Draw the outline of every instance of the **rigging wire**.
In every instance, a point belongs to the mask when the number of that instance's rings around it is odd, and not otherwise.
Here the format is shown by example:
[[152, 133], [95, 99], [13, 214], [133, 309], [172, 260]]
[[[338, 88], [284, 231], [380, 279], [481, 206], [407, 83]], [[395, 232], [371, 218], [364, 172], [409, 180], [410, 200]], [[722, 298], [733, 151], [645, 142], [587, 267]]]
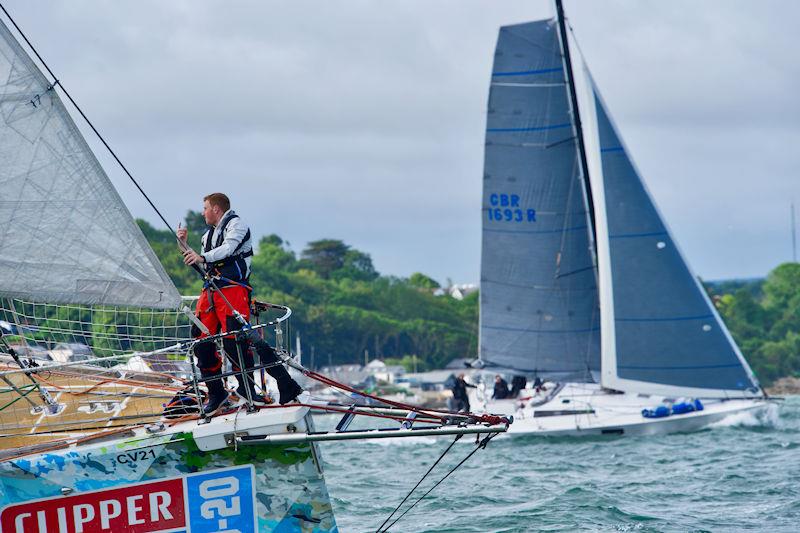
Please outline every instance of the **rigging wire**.
[[440, 417], [444, 422], [448, 417], [452, 420], [461, 420], [495, 424], [509, 423], [509, 418], [507, 417], [489, 414], [459, 413], [454, 413], [446, 410], [421, 408], [415, 405], [402, 402], [385, 399], [353, 388], [313, 371], [307, 369], [299, 365], [291, 365], [308, 377], [324, 384], [331, 386], [375, 400], [389, 406], [416, 412], [422, 415], [430, 417]]
[[53, 79], [50, 89], [59, 86], [61, 90], [112, 156], [166, 226], [169, 230], [177, 239], [177, 235], [165, 218], [134, 177], [94, 125], [47, 64], [4, 6], [0, 2], [0, 8], [31, 50]]
[[[412, 509], [460, 467], [480, 449], [485, 449], [489, 442], [500, 433], [491, 433], [482, 439], [470, 453], [451, 469], [438, 481], [432, 486], [419, 498], [407, 508], [407, 509], [385, 528], [381, 529], [383, 524], [378, 528], [377, 533], [384, 533], [387, 531], [408, 513]], [[430, 472], [431, 468], [414, 488], [411, 492], [413, 492], [422, 481]], [[411, 494], [410, 492], [403, 501], [405, 501]], [[458, 441], [458, 436], [451, 445]], [[445, 453], [450, 450], [449, 446]], [[391, 514], [393, 515], [397, 509]]]
[[419, 480], [392, 512], [378, 528], [378, 532], [381, 532], [387, 523], [409, 498], [413, 493], [439, 463], [452, 448], [455, 444], [463, 435], [459, 434], [455, 438], [428, 470]]

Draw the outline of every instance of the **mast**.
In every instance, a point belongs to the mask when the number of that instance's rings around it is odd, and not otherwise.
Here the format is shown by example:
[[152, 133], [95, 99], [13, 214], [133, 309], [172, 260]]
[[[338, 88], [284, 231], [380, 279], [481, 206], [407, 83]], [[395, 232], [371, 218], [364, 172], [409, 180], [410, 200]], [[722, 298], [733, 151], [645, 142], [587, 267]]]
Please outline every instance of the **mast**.
[[596, 244], [597, 240], [594, 203], [590, 185], [586, 151], [575, 84], [570, 51], [566, 29], [562, 0], [555, 0], [561, 45], [563, 51], [566, 73], [568, 78], [567, 82], [576, 130], [576, 137], [583, 180], [583, 187], [586, 198], [592, 237], [591, 241], [592, 252], [595, 262], [595, 268], [597, 268]]

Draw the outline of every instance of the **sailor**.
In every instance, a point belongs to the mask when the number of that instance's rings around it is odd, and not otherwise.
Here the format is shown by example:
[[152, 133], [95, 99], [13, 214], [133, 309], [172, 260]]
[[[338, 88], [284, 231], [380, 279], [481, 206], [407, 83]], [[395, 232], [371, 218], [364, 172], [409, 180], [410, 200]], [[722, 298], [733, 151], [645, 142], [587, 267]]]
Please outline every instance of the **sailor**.
[[515, 398], [519, 395], [522, 390], [524, 390], [527, 384], [527, 378], [523, 375], [514, 375], [512, 378], [512, 386], [509, 395], [510, 398]]
[[494, 388], [493, 392], [492, 399], [505, 399], [509, 397], [509, 391], [508, 384], [500, 375], [496, 375], [495, 378]]
[[476, 388], [476, 386], [466, 382], [465, 378], [465, 374], [461, 373], [455, 380], [451, 389], [453, 394], [454, 404], [454, 410], [459, 412], [463, 411], [468, 412], [470, 411], [470, 403], [466, 389], [467, 387]]
[[[217, 192], [204, 197], [203, 216], [209, 228], [202, 237], [202, 253], [197, 253], [186, 245], [187, 229], [178, 227], [177, 235], [182, 244], [184, 261], [188, 265], [197, 265], [214, 279], [214, 285], [206, 283], [197, 302], [196, 315], [212, 335], [217, 333], [242, 329], [242, 325], [235, 315], [234, 310], [249, 322], [250, 312], [250, 293], [252, 289], [249, 285], [250, 268], [253, 252], [251, 234], [247, 224], [230, 207], [230, 200], [225, 194]], [[212, 341], [195, 344], [195, 352], [200, 370], [208, 389], [208, 399], [202, 410], [205, 415], [213, 414], [227, 402], [228, 394], [222, 379], [208, 379], [221, 374], [223, 362]], [[282, 365], [278, 364], [266, 370], [277, 381], [281, 405], [293, 401], [303, 389], [294, 381]], [[223, 338], [223, 348], [237, 371], [240, 350], [247, 368], [253, 368], [253, 355], [246, 339], [237, 340], [232, 336]], [[254, 402], [265, 403], [264, 397], [255, 392], [252, 372], [248, 372], [245, 379], [240, 376], [236, 394], [245, 399], [249, 395]], [[258, 350], [263, 364], [279, 360], [273, 349], [264, 343]], [[203, 338], [208, 334], [193, 327], [194, 338]]]

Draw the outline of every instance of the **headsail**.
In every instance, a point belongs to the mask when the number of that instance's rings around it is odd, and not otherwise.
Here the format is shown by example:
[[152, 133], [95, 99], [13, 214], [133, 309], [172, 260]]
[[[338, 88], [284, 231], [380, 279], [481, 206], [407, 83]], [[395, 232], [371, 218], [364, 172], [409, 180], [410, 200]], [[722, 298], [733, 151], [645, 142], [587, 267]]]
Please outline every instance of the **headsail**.
[[[591, 175], [595, 185], [603, 188], [604, 205], [596, 206], [598, 218], [603, 217], [608, 229], [606, 246], [609, 254], [600, 256], [601, 277], [608, 276], [613, 292], [613, 320], [607, 324], [615, 330], [608, 335], [614, 339], [613, 349], [603, 351], [602, 384], [610, 388], [635, 392], [714, 397], [760, 395], [759, 387], [749, 367], [699, 282], [689, 268], [660, 215], [618, 135], [596, 87], [589, 81], [602, 172], [600, 176]], [[603, 264], [606, 256], [610, 264]]]
[[599, 315], [596, 277], [590, 249], [590, 228], [557, 26], [552, 19], [501, 28], [497, 43], [488, 108], [483, 196], [480, 328], [480, 357], [484, 364], [563, 380], [592, 381], [592, 372], [599, 370]]
[[21, 47], [4, 24], [0, 21], [0, 182], [0, 296], [56, 303], [110, 304], [174, 309], [180, 302], [180, 296], [102, 168], [67, 112], [51, 84]]

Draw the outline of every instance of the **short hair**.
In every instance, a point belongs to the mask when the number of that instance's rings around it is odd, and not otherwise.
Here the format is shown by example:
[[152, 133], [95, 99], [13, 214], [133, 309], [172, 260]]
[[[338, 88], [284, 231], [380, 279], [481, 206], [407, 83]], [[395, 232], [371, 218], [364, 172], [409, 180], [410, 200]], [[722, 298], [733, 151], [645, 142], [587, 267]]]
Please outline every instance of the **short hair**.
[[230, 208], [230, 201], [227, 195], [219, 192], [215, 192], [205, 196], [203, 200], [208, 201], [211, 206], [218, 206], [223, 212], [227, 212]]

